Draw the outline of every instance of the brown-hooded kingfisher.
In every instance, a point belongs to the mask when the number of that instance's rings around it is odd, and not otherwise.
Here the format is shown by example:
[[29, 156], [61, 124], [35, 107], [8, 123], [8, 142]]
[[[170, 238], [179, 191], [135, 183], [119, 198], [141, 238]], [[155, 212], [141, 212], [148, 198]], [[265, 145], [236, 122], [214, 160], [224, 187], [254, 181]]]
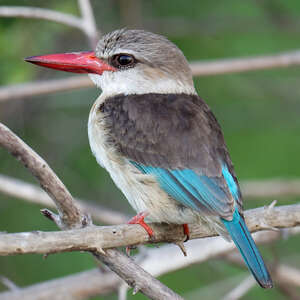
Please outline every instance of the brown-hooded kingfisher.
[[99, 41], [95, 52], [78, 52], [30, 57], [25, 60], [38, 65], [69, 72], [88, 73], [95, 84], [102, 89], [102, 93], [91, 108], [88, 124], [88, 132], [91, 149], [99, 164], [107, 170], [115, 183], [119, 187], [138, 214], [130, 223], [140, 223], [147, 231], [149, 235], [153, 234], [151, 227], [143, 221], [145, 217], [148, 222], [160, 222], [184, 224], [185, 232], [188, 236], [188, 224], [195, 223], [212, 227], [224, 237], [233, 241], [241, 253], [246, 264], [259, 284], [266, 289], [272, 287], [272, 281], [261, 256], [248, 230], [243, 217], [242, 198], [239, 186], [220, 126], [207, 104], [197, 94], [194, 87], [191, 70], [185, 57], [178, 47], [163, 36], [140, 30], [130, 30], [122, 29], [107, 34]]

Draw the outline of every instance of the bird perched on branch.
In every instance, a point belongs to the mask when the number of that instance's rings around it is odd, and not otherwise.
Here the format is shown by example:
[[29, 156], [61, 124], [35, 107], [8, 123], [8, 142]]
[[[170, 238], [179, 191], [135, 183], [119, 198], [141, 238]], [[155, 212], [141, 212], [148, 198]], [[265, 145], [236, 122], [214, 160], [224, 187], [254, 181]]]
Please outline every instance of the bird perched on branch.
[[127, 30], [123, 29], [112, 32], [104, 36], [99, 42], [95, 52], [78, 52], [29, 57], [26, 61], [42, 66], [75, 73], [88, 73], [95, 84], [102, 89], [102, 93], [93, 105], [89, 116], [88, 131], [91, 148], [99, 164], [109, 172], [115, 184], [119, 187], [138, 214], [129, 222], [141, 224], [151, 237], [154, 233], [144, 219], [150, 222], [161, 222], [183, 224], [185, 233], [189, 235], [188, 224], [193, 223], [204, 224], [213, 228], [227, 239], [231, 238], [241, 253], [247, 266], [259, 284], [266, 289], [272, 287], [272, 281], [261, 256], [245, 224], [242, 207], [242, 198], [239, 186], [220, 126], [207, 104], [196, 94], [190, 68], [184, 54], [171, 42], [163, 36], [140, 30]]

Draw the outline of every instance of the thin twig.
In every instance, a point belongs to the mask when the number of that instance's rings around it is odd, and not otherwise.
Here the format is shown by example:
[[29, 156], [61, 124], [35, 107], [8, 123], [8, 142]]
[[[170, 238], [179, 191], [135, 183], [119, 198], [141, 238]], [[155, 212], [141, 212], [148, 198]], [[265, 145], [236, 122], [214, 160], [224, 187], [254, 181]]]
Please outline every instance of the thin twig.
[[[105, 254], [97, 253], [96, 256], [108, 266], [112, 270], [124, 279], [129, 285], [133, 287], [133, 295], [140, 291], [150, 299], [164, 299], [177, 300], [184, 299], [165, 286], [146, 271], [135, 263], [134, 263], [132, 259], [127, 257], [126, 255], [114, 249], [109, 249], [105, 251]], [[110, 262], [114, 262], [113, 264]], [[151, 285], [149, 284], [151, 281]]]
[[52, 10], [35, 7], [10, 6], [0, 6], [0, 17], [17, 17], [35, 19], [40, 19], [52, 21], [73, 27], [74, 27], [83, 31], [82, 24], [82, 20], [76, 16]]
[[0, 293], [0, 300], [35, 300], [48, 299], [57, 300], [70, 299], [83, 300], [93, 296], [109, 294], [114, 291], [121, 282], [121, 279], [115, 274], [111, 272], [101, 273], [98, 268], [92, 270], [86, 271], [76, 274], [35, 284], [27, 287], [21, 288], [18, 290], [8, 291]]
[[[42, 254], [77, 250], [78, 251], [91, 251], [126, 246], [132, 246], [140, 244], [165, 242], [176, 243], [184, 238], [184, 234], [181, 225], [168, 224], [158, 224], [152, 223], [151, 226], [156, 235], [150, 239], [147, 233], [141, 226], [132, 224], [127, 224], [111, 226], [88, 226], [87, 228], [53, 232], [43, 232], [39, 231], [22, 233], [0, 234], [0, 255], [6, 255], [32, 253], [38, 253]], [[263, 230], [276, 228], [288, 228], [300, 225], [300, 204], [294, 205], [282, 206], [274, 208], [270, 211], [264, 208], [259, 208], [246, 211], [246, 220], [249, 230], [253, 232]], [[196, 224], [189, 224], [190, 232], [190, 239], [209, 237], [216, 236], [217, 232], [207, 227]]]
[[127, 300], [127, 296], [128, 286], [124, 281], [124, 284], [119, 285], [118, 288], [118, 300]]
[[233, 73], [249, 71], [266, 69], [288, 67], [298, 65], [300, 65], [300, 50], [295, 51], [285, 52], [273, 55], [240, 58], [222, 59], [213, 61], [201, 62], [195, 62], [191, 64], [193, 75], [197, 76], [212, 75]]
[[265, 180], [252, 180], [242, 181], [241, 184], [242, 193], [245, 198], [262, 198], [266, 197], [270, 198], [274, 198], [276, 199], [281, 197], [296, 196], [300, 195], [300, 179], [267, 179]]
[[[0, 192], [10, 196], [51, 208], [55, 208], [55, 204], [45, 191], [37, 186], [23, 181], [0, 174]], [[98, 204], [83, 200], [77, 199], [75, 197], [75, 201], [79, 204], [83, 211], [91, 215], [94, 221], [106, 224], [119, 224], [126, 223], [130, 218], [130, 217], [120, 212], [102, 206]]]
[[73, 76], [62, 79], [56, 79], [40, 81], [30, 83], [26, 83], [22, 84], [12, 85], [0, 88], [0, 103], [8, 100], [23, 99], [34, 96], [41, 95], [50, 94], [65, 91], [69, 91], [89, 87], [93, 87], [92, 83], [88, 76], [82, 75]]
[[[276, 282], [276, 287], [285, 295], [290, 299], [296, 300], [300, 299], [297, 293], [297, 290], [293, 287], [300, 287], [300, 270], [290, 266], [282, 264], [276, 264], [271, 267], [272, 280]], [[221, 256], [232, 263], [245, 267], [243, 260], [239, 254], [235, 252], [229, 252]]]
[[[211, 62], [193, 62], [190, 64], [194, 76], [205, 76], [230, 73], [251, 71], [254, 70], [259, 70], [273, 68], [279, 68], [300, 65], [300, 51], [292, 51], [290, 52], [285, 52], [273, 55], [244, 58], [226, 59], [210, 61]], [[33, 96], [54, 93], [60, 91], [67, 91], [81, 88], [94, 86], [87, 76], [82, 75], [75, 77], [68, 77], [63, 79], [59, 79], [36, 82], [31, 82], [19, 85], [8, 86], [0, 88], [0, 102], [15, 99], [22, 98], [22, 99]]]
[[285, 299], [294, 300], [300, 300], [300, 298], [299, 291], [293, 287], [286, 283], [283, 283], [279, 281], [278, 283], [277, 281], [277, 287], [279, 291], [283, 294]]
[[242, 281], [242, 282], [233, 289], [226, 295], [221, 299], [225, 300], [237, 300], [244, 296], [250, 289], [256, 285], [256, 282], [252, 275], [251, 275], [247, 277]]
[[0, 6], [0, 17], [18, 17], [34, 19], [41, 19], [45, 20], [52, 21], [73, 27], [78, 29], [82, 31], [88, 38], [92, 47], [94, 48], [99, 38], [94, 17], [92, 8], [89, 0], [78, 0], [79, 7], [82, 17], [82, 18], [77, 17], [71, 14], [63, 13], [53, 10], [34, 7], [10, 6]]
[[274, 271], [275, 275], [275, 278], [280, 281], [284, 284], [287, 284], [296, 286], [300, 287], [300, 270], [294, 267], [289, 266], [284, 264], [280, 264], [276, 266]]
[[2, 276], [0, 276], [0, 282], [2, 282], [2, 284], [6, 286], [9, 290], [19, 290], [19, 287], [12, 281], [6, 277]]
[[64, 228], [80, 228], [87, 224], [87, 217], [82, 218], [81, 212], [78, 206], [75, 204], [71, 195], [64, 185], [44, 160], [10, 130], [0, 122], [0, 146], [9, 151], [14, 157], [22, 162], [25, 167], [29, 169], [32, 174], [36, 177], [43, 188], [53, 200], [58, 208], [59, 212], [59, 217], [56, 221], [58, 226]]
[[98, 41], [100, 35], [97, 30], [96, 24], [93, 11], [91, 4], [89, 0], [78, 0], [78, 3], [79, 7], [82, 17], [82, 26], [84, 31], [88, 37], [92, 48], [95, 48]]

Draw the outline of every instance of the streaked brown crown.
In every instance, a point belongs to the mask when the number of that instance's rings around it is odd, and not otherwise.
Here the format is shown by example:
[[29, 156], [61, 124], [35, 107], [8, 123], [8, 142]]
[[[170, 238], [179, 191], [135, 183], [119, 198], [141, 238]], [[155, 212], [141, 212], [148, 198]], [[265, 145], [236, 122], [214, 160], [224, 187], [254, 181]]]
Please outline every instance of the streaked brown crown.
[[192, 81], [191, 71], [187, 61], [181, 50], [173, 43], [163, 36], [142, 30], [132, 30], [120, 29], [107, 34], [99, 42], [96, 49], [96, 55], [100, 58], [110, 59], [115, 55], [122, 53], [126, 54], [127, 53], [133, 55], [137, 61], [137, 63], [144, 64], [152, 68], [157, 68], [172, 75], [176, 74], [188, 81]]

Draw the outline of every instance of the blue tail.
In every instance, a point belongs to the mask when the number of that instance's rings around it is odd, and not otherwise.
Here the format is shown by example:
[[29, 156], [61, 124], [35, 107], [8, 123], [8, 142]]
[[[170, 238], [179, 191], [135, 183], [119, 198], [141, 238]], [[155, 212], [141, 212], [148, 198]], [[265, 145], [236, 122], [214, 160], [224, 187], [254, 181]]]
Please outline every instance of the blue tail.
[[229, 221], [222, 219], [222, 223], [223, 222], [233, 241], [240, 252], [247, 266], [261, 287], [266, 288], [271, 288], [273, 285], [272, 280], [261, 256], [253, 240], [243, 219], [240, 215], [237, 209], [236, 209], [233, 216], [233, 220]]

